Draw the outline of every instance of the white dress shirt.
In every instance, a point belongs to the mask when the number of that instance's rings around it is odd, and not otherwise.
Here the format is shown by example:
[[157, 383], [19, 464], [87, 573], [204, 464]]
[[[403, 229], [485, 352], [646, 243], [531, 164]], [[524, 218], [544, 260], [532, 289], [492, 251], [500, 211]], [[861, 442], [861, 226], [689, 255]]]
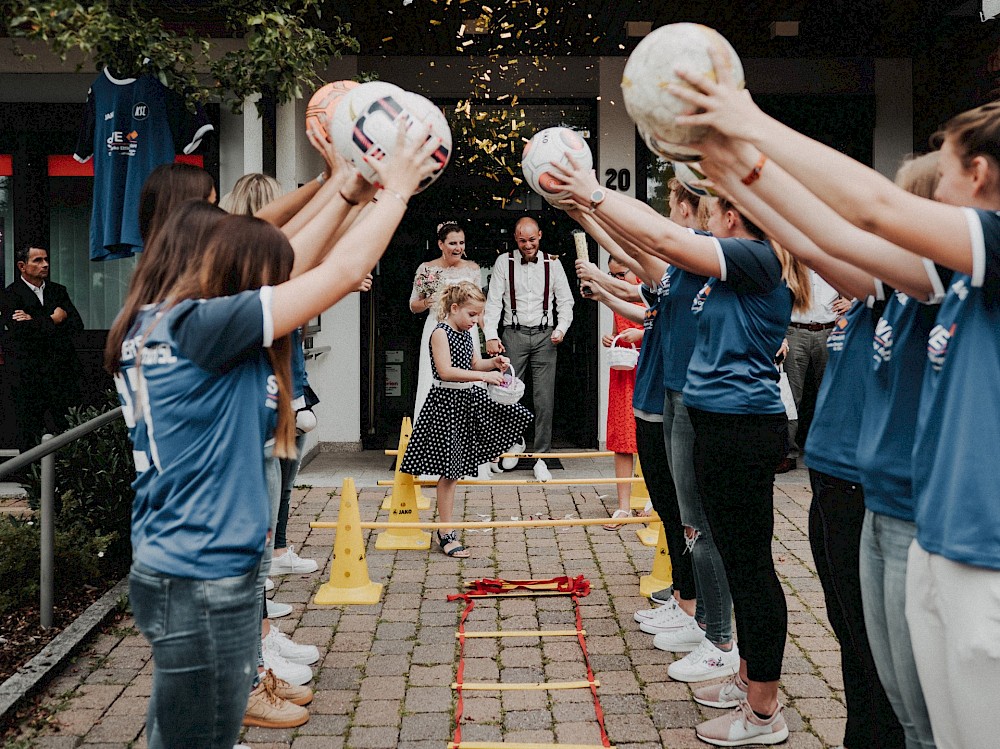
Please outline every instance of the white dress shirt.
[[793, 312], [791, 316], [791, 322], [806, 324], [826, 324], [834, 322], [837, 316], [831, 307], [840, 294], [818, 274], [811, 269], [809, 273], [811, 281], [811, 304], [808, 310], [801, 312]]
[[31, 289], [38, 299], [39, 303], [44, 305], [43, 295], [44, 293], [45, 284], [44, 280], [40, 286], [36, 286], [31, 283], [21, 276], [21, 280]]
[[[539, 251], [537, 262], [523, 264], [520, 252], [514, 251], [516, 309], [518, 323], [523, 326], [539, 326], [543, 321], [544, 254]], [[512, 323], [508, 275], [510, 262], [508, 252], [499, 255], [493, 266], [485, 309], [483, 329], [487, 340], [499, 339], [498, 330], [502, 314], [504, 324], [509, 327]], [[574, 301], [564, 269], [558, 259], [552, 259], [548, 263], [550, 269], [548, 323], [552, 325], [558, 320], [556, 329], [565, 335], [572, 323]]]

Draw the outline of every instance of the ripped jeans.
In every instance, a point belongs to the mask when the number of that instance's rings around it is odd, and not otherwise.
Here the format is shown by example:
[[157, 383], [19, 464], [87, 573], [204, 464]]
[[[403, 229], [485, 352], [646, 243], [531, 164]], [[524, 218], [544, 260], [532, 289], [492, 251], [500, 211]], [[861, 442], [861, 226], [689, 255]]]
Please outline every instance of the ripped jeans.
[[733, 605], [725, 570], [706, 517], [701, 496], [698, 491], [694, 468], [694, 431], [680, 391], [666, 390], [663, 414], [664, 438], [668, 462], [675, 486], [682, 522], [686, 528], [694, 529], [696, 536], [687, 538], [687, 551], [691, 554], [698, 601], [696, 619], [705, 627], [707, 640], [717, 644], [727, 643], [733, 639], [732, 611]]

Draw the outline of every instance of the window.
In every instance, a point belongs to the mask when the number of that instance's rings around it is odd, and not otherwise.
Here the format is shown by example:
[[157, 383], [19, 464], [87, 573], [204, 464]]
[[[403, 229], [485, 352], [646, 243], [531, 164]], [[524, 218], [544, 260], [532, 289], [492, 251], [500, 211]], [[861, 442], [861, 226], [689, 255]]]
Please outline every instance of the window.
[[0, 276], [0, 286], [5, 286], [13, 281], [13, 256], [15, 244], [13, 213], [13, 181], [12, 156], [0, 154], [0, 258], [2, 258], [2, 276]]

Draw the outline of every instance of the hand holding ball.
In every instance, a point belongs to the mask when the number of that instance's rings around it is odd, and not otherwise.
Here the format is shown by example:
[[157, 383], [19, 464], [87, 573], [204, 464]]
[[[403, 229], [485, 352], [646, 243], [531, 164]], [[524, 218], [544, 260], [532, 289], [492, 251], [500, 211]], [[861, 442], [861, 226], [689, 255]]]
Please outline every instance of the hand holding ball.
[[558, 164], [570, 168], [569, 157], [582, 169], [589, 170], [593, 167], [593, 158], [589, 146], [580, 134], [568, 128], [562, 127], [552, 127], [537, 132], [525, 146], [522, 155], [522, 171], [529, 186], [551, 204], [570, 197], [570, 193], [562, 189], [558, 176], [551, 171], [551, 164]]
[[441, 166], [430, 176], [422, 181], [418, 191], [425, 189], [441, 174], [450, 157], [452, 146], [450, 129], [440, 109], [426, 98], [385, 82], [370, 82], [358, 86], [347, 93], [333, 116], [331, 132], [333, 141], [339, 152], [354, 165], [367, 181], [375, 182], [376, 172], [369, 162], [382, 160], [391, 153], [397, 138], [398, 122], [401, 117], [405, 122], [407, 130], [421, 132], [429, 126], [431, 138], [439, 138], [441, 142], [430, 157]]
[[709, 51], [715, 48], [728, 63], [728, 67], [741, 89], [745, 84], [742, 64], [736, 52], [723, 36], [709, 27], [691, 23], [677, 23], [660, 27], [644, 38], [629, 57], [623, 74], [622, 89], [625, 106], [647, 145], [653, 152], [671, 161], [699, 161], [701, 153], [687, 145], [705, 136], [705, 128], [680, 127], [676, 122], [677, 116], [696, 113], [694, 107], [666, 91], [668, 84], [688, 86], [677, 74], [678, 68], [718, 80], [718, 74]]

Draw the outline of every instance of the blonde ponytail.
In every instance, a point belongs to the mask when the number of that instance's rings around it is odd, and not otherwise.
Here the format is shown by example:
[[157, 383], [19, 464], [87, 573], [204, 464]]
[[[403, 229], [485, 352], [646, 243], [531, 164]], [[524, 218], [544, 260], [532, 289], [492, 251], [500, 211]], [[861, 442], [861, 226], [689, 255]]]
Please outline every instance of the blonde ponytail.
[[770, 239], [771, 243], [782, 267], [782, 278], [792, 294], [793, 302], [793, 312], [804, 312], [809, 309], [812, 303], [812, 284], [808, 267], [784, 248], [777, 241]]

